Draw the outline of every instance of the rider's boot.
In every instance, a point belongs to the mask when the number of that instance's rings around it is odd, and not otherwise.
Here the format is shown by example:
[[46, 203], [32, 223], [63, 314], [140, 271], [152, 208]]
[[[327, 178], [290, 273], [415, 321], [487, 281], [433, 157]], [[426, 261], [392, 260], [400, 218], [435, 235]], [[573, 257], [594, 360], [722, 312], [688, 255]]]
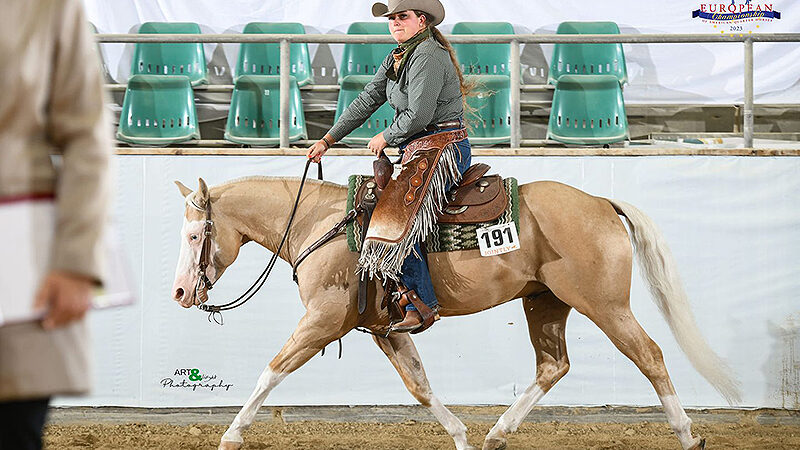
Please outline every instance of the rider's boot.
[[423, 331], [431, 326], [439, 317], [436, 311], [436, 306], [432, 309], [423, 303], [420, 298], [414, 290], [403, 290], [401, 295], [400, 306], [407, 309], [404, 319], [391, 327], [391, 331], [396, 332], [408, 332], [417, 333]]
[[423, 324], [422, 316], [418, 311], [414, 310], [407, 310], [404, 320], [392, 326], [391, 331], [396, 332], [410, 332], [419, 329]]

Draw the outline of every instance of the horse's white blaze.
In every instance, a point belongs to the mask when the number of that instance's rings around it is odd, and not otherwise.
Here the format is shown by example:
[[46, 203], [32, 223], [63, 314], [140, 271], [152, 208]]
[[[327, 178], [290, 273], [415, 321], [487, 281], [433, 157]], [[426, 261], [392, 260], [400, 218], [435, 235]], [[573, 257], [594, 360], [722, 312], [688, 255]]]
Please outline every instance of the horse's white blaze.
[[235, 442], [242, 443], [243, 439], [240, 433], [249, 427], [252, 423], [258, 410], [261, 406], [272, 389], [278, 385], [288, 374], [274, 372], [267, 366], [260, 376], [253, 392], [233, 421], [223, 436], [221, 441]]
[[431, 412], [448, 432], [454, 440], [457, 449], [460, 450], [471, 448], [468, 444], [466, 434], [466, 426], [443, 405], [437, 397], [431, 396], [429, 409]]
[[663, 406], [669, 424], [681, 443], [683, 449], [687, 449], [696, 443], [691, 433], [691, 427], [692, 421], [686, 414], [679, 401], [677, 395], [667, 395], [659, 398]]
[[501, 416], [490, 432], [488, 436], [493, 437], [516, 431], [516, 430], [534, 406], [546, 393], [534, 382], [525, 391]]
[[[181, 231], [181, 246], [175, 276], [173, 288], [173, 292], [179, 288], [184, 289], [184, 299], [176, 299], [178, 301], [190, 298], [194, 295], [194, 290], [198, 276], [197, 272], [202, 245], [205, 222], [201, 220], [197, 220], [189, 221], [185, 219]], [[211, 281], [216, 280], [216, 269], [212, 262], [206, 270], [206, 274]], [[212, 248], [215, 253], [219, 250], [216, 242], [212, 242]], [[191, 240], [191, 236], [197, 236], [195, 240]], [[213, 263], [213, 254], [211, 260]]]
[[188, 237], [190, 233], [198, 236], [198, 242], [202, 239], [203, 225], [203, 221], [193, 220], [195, 221], [189, 221], [185, 219], [181, 231], [181, 245], [176, 274], [176, 279], [183, 277], [188, 277], [192, 275], [192, 271], [199, 258], [199, 243], [196, 247], [191, 245], [192, 241]]

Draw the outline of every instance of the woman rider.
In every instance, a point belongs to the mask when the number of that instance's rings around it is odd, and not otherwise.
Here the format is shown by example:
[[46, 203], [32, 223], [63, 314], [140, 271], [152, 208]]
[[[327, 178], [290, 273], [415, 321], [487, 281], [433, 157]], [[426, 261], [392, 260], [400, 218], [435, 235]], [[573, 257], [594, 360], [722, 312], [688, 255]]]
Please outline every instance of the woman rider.
[[[399, 280], [407, 289], [409, 303], [406, 307], [405, 319], [391, 328], [396, 332], [422, 331], [433, 323], [438, 303], [434, 293], [426, 261], [422, 257], [420, 245], [436, 225], [436, 215], [446, 203], [446, 192], [458, 182], [471, 161], [471, 151], [463, 121], [465, 97], [469, 92], [451, 45], [436, 27], [444, 19], [444, 8], [438, 0], [389, 0], [387, 4], [375, 3], [372, 8], [373, 15], [387, 17], [391, 34], [400, 45], [388, 55], [377, 71], [373, 79], [343, 113], [339, 119], [323, 138], [309, 148], [308, 156], [317, 162], [332, 145], [360, 126], [386, 101], [396, 110], [392, 125], [369, 140], [368, 148], [378, 156], [388, 146], [398, 146], [402, 155], [403, 170], [386, 188], [376, 208], [374, 217], [378, 217], [381, 208], [405, 208], [414, 216], [402, 239], [397, 242], [388, 242], [373, 233], [371, 227], [365, 240], [359, 264], [360, 269], [371, 276], [378, 273], [386, 279]], [[399, 200], [392, 202], [390, 191], [398, 192]]]

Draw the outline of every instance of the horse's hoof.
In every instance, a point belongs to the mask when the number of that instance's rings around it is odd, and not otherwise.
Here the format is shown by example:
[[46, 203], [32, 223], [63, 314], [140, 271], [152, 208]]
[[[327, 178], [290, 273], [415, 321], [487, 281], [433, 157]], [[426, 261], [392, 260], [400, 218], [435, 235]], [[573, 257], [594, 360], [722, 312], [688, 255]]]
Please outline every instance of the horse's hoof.
[[238, 450], [242, 447], [242, 443], [238, 442], [228, 441], [222, 441], [219, 446], [217, 450]]
[[706, 442], [704, 438], [701, 438], [698, 443], [697, 443], [688, 449], [691, 450], [701, 450], [705, 449], [705, 444]]
[[507, 448], [507, 440], [504, 438], [489, 438], [487, 437], [484, 443], [482, 450], [503, 450]]

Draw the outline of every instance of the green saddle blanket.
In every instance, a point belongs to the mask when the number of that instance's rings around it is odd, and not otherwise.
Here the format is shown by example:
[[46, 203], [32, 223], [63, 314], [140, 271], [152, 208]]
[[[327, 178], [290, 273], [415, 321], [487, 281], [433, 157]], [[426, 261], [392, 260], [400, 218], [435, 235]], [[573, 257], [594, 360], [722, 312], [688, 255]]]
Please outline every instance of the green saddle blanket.
[[[496, 220], [484, 223], [474, 224], [445, 224], [439, 223], [432, 233], [428, 237], [426, 243], [427, 251], [431, 253], [478, 249], [477, 229], [484, 227], [503, 223], [514, 222], [519, 233], [519, 204], [517, 180], [513, 178], [505, 178], [503, 181], [509, 202], [505, 212]], [[354, 198], [360, 187], [365, 181], [372, 179], [372, 176], [358, 175], [350, 175], [348, 183], [347, 212], [354, 208]], [[355, 220], [347, 225], [346, 232], [349, 249], [354, 252], [358, 252], [361, 247], [361, 225]]]

